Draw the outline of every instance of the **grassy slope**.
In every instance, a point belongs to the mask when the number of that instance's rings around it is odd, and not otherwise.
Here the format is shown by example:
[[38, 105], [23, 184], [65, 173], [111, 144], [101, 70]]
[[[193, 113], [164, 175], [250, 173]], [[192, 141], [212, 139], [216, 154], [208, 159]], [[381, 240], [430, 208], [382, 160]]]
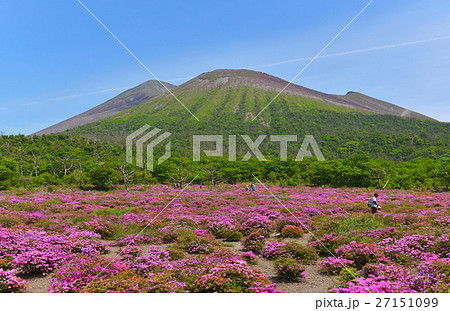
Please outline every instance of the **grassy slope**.
[[[344, 157], [356, 151], [361, 150], [374, 157], [403, 160], [421, 156], [428, 157], [438, 157], [447, 151], [450, 139], [450, 124], [430, 121], [423, 121], [359, 111], [293, 95], [281, 95], [254, 122], [250, 121], [277, 93], [255, 88], [240, 86], [232, 88], [222, 84], [214, 88], [177, 94], [182, 102], [200, 119], [199, 123], [174, 99], [166, 94], [157, 97], [109, 118], [71, 130], [69, 134], [80, 135], [92, 138], [122, 141], [128, 135], [145, 124], [160, 128], [173, 134], [178, 151], [182, 150], [184, 154], [189, 155], [191, 134], [248, 134], [254, 137], [259, 134], [296, 134], [302, 137], [307, 134], [314, 135], [327, 156]], [[278, 151], [278, 145], [267, 143], [260, 148], [275, 155]]]

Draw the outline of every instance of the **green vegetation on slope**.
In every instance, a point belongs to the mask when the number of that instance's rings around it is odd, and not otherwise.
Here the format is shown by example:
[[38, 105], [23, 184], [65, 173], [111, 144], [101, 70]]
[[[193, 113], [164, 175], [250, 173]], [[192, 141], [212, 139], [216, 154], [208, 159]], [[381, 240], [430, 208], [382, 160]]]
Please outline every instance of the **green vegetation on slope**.
[[[379, 158], [396, 161], [408, 161], [419, 157], [436, 159], [447, 153], [450, 139], [450, 124], [431, 121], [424, 121], [387, 115], [374, 114], [336, 106], [315, 100], [286, 94], [279, 97], [253, 122], [251, 120], [277, 93], [249, 87], [231, 88], [224, 85], [197, 92], [186, 92], [178, 94], [180, 99], [201, 121], [197, 122], [177, 101], [167, 95], [158, 97], [119, 114], [89, 125], [70, 130], [69, 135], [78, 135], [100, 140], [107, 140], [123, 143], [124, 138], [145, 124], [162, 129], [172, 133], [172, 144], [175, 154], [179, 156], [190, 156], [192, 134], [225, 135], [246, 134], [255, 139], [257, 135], [280, 135], [285, 134], [303, 136], [313, 134], [326, 158], [331, 159], [347, 157], [359, 151], [363, 152], [372, 158]], [[269, 155], [277, 156], [278, 150], [272, 143], [264, 142], [260, 149]], [[291, 157], [297, 151], [291, 150]]]

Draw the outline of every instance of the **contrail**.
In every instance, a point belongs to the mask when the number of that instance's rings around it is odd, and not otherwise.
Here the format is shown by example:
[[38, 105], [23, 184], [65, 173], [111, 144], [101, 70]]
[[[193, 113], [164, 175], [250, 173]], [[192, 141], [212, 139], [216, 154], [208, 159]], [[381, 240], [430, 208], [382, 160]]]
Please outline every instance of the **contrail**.
[[51, 99], [52, 100], [63, 100], [68, 99], [85, 96], [93, 95], [97, 94], [106, 93], [114, 91], [129, 89], [133, 88], [133, 86], [131, 86], [127, 87], [113, 88], [101, 90], [87, 93], [76, 94], [70, 95], [65, 96]]
[[132, 85], [131, 87], [127, 87], [113, 88], [96, 91], [92, 92], [76, 94], [68, 95], [60, 97], [52, 98], [41, 101], [36, 101], [22, 104], [22, 106], [29, 106], [41, 104], [48, 102], [62, 100], [70, 99], [80, 97], [93, 95], [111, 92], [114, 91], [123, 90], [132, 88]]
[[[341, 52], [330, 54], [325, 54], [318, 57], [319, 58], [325, 58], [341, 56], [356, 54], [369, 52], [373, 51], [380, 50], [395, 48], [409, 46], [435, 41], [446, 40], [450, 39], [450, 35], [442, 36], [426, 39], [408, 42], [378, 46], [367, 48], [348, 51]], [[268, 67], [275, 66], [309, 60], [313, 59], [313, 57], [304, 57], [300, 58], [292, 59], [289, 60], [261, 65], [246, 67], [248, 69], [252, 69]]]
[[280, 92], [278, 92], [266, 106], [265, 105], [261, 111], [260, 110], [252, 120], [252, 122], [257, 119], [257, 117], [275, 101], [286, 89], [288, 87], [311, 65], [315, 60], [319, 58], [328, 47], [343, 33], [347, 28], [351, 26], [354, 22], [375, 0], [371, 0], [368, 4], [359, 11], [334, 37], [305, 65], [286, 85], [282, 88]]
[[[325, 58], [342, 56], [363, 53], [380, 50], [402, 47], [422, 44], [435, 41], [446, 40], [450, 39], [450, 35], [436, 37], [414, 41], [392, 44], [385, 45], [353, 50], [340, 52], [331, 54], [325, 54], [318, 57], [319, 58]], [[106, 89], [87, 93], [74, 94], [65, 96], [47, 99], [48, 100], [30, 102], [28, 103], [22, 104], [22, 106], [28, 106], [40, 104], [52, 101], [63, 100], [85, 96], [87, 96], [132, 88], [133, 86], [123, 87]], [[301, 61], [307, 61], [312, 59], [314, 57], [304, 57], [300, 58], [292, 59], [279, 62], [253, 66], [243, 68], [249, 69], [253, 69], [276, 66], [286, 64], [293, 63]], [[169, 82], [173, 82], [183, 80], [188, 80], [194, 78], [193, 76], [190, 77], [185, 77], [166, 80], [164, 81]]]

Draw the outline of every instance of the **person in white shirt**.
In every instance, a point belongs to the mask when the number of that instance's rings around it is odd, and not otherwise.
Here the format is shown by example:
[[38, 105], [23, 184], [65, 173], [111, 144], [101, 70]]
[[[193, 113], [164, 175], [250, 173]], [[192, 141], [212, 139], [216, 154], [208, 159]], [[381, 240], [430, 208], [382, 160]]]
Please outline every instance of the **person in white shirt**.
[[381, 208], [378, 203], [377, 199], [379, 195], [376, 192], [373, 197], [369, 200], [368, 205], [371, 209], [371, 213], [374, 214], [378, 212]]

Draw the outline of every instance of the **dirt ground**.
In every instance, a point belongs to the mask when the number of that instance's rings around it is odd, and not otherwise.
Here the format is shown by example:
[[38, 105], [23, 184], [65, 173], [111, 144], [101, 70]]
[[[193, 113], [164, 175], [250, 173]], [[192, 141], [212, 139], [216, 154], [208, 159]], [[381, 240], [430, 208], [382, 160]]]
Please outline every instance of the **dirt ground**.
[[[306, 266], [305, 272], [309, 275], [307, 279], [303, 279], [297, 282], [282, 282], [277, 280], [273, 266], [273, 262], [262, 257], [263, 256], [258, 256], [258, 264], [251, 266], [254, 268], [261, 270], [269, 279], [271, 281], [277, 284], [276, 290], [277, 289], [284, 293], [324, 293], [328, 292], [328, 289], [336, 286], [336, 282], [335, 278], [321, 274], [318, 269], [318, 263]], [[50, 285], [51, 275], [48, 276], [24, 278], [29, 284], [24, 293], [48, 293], [48, 289]], [[225, 244], [238, 254], [243, 252], [240, 242], [226, 242]], [[111, 258], [117, 257], [120, 247], [110, 247], [110, 251], [103, 256]], [[285, 239], [285, 241], [296, 241], [303, 244], [307, 243], [310, 237], [309, 234], [306, 234], [298, 239]], [[143, 249], [145, 254], [149, 250], [151, 245], [140, 245]]]
[[[277, 280], [273, 266], [273, 262], [261, 256], [258, 256], [258, 264], [251, 266], [254, 268], [261, 270], [269, 279], [271, 281], [277, 284], [276, 289], [281, 291], [283, 293], [324, 293], [328, 292], [328, 289], [336, 286], [337, 284], [335, 278], [321, 274], [318, 269], [318, 263], [306, 266], [305, 272], [309, 275], [307, 279], [303, 279], [297, 282], [284, 282]], [[283, 239], [286, 241], [294, 241], [306, 245], [310, 238], [310, 234], [306, 234], [298, 239]], [[239, 253], [243, 252], [240, 242], [227, 242], [227, 244], [233, 245], [232, 248], [235, 252]], [[275, 238], [278, 236], [270, 236]]]

